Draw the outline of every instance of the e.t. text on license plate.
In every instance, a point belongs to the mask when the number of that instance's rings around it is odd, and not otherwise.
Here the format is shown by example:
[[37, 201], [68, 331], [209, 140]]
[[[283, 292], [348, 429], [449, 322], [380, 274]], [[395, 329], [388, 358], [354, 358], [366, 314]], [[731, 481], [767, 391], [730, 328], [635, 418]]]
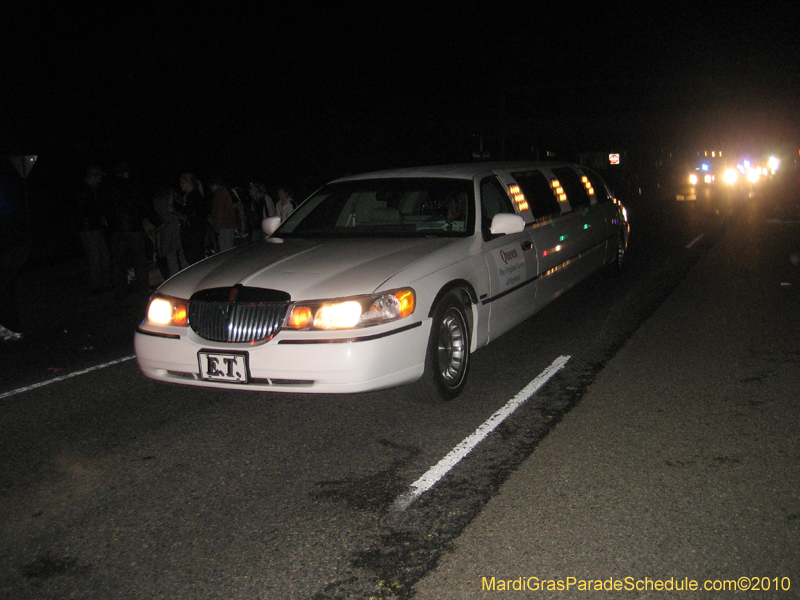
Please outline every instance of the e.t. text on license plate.
[[222, 353], [205, 351], [197, 352], [200, 369], [201, 379], [208, 381], [214, 381], [234, 383], [248, 383], [248, 376], [247, 355], [238, 353]]

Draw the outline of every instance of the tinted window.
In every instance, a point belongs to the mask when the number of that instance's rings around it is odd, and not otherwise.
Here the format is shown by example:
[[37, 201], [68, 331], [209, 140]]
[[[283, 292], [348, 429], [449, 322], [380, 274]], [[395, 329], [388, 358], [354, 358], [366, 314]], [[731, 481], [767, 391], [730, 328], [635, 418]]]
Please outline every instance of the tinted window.
[[549, 178], [539, 171], [532, 171], [521, 173], [513, 173], [512, 175], [518, 184], [528, 203], [533, 216], [538, 220], [549, 217], [558, 216], [561, 212], [560, 206], [552, 188]]
[[608, 192], [603, 180], [595, 173], [586, 169], [582, 169], [584, 173], [591, 183], [595, 193], [596, 202], [604, 202], [612, 199]]
[[565, 191], [566, 195], [572, 209], [590, 205], [590, 199], [587, 191], [578, 173], [573, 169], [569, 167], [553, 168], [552, 171]]
[[499, 213], [515, 213], [511, 202], [505, 189], [495, 177], [487, 177], [481, 181], [480, 192], [481, 190], [481, 206], [482, 230], [484, 238], [487, 239], [491, 236], [490, 230], [492, 218]]

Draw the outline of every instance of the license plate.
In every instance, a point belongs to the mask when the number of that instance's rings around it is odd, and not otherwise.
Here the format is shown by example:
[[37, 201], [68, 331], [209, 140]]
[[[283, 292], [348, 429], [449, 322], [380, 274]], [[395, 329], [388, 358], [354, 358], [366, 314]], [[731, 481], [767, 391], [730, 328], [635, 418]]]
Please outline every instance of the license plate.
[[200, 369], [201, 379], [208, 381], [213, 381], [235, 383], [248, 383], [247, 355], [239, 353], [224, 353], [204, 351], [198, 353], [198, 358]]

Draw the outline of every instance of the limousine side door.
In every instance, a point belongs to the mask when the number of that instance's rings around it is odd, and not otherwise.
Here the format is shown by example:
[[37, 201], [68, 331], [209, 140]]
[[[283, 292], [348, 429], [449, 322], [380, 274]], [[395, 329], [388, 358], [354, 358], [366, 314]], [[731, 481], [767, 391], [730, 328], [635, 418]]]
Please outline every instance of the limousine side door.
[[620, 223], [620, 208], [614, 199], [613, 195], [610, 191], [601, 177], [593, 171], [582, 167], [581, 170], [583, 174], [589, 181], [594, 191], [594, 199], [604, 215], [606, 222], [607, 238], [606, 236], [605, 262], [609, 262], [614, 260], [617, 253], [618, 235], [625, 235], [625, 230]]
[[490, 231], [492, 218], [499, 213], [517, 214], [505, 188], [494, 175], [482, 178], [479, 183], [480, 190], [482, 251], [489, 276], [490, 289], [488, 295], [480, 300], [485, 305], [489, 305], [489, 340], [494, 339], [525, 319], [532, 314], [536, 289], [537, 259], [531, 237], [527, 228], [518, 233], [502, 235], [493, 235]]
[[550, 168], [551, 183], [561, 208], [561, 214], [533, 225], [531, 231], [538, 255], [539, 265], [536, 305], [539, 309], [598, 269], [603, 263], [605, 251], [606, 219], [601, 209], [592, 201], [591, 186], [574, 167], [566, 166]]

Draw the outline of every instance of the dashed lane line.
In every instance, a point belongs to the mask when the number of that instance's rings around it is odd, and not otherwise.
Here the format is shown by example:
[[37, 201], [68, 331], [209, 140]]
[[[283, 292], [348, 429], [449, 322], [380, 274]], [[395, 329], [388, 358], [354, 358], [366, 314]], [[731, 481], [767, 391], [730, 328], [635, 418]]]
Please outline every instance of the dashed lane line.
[[692, 247], [704, 237], [704, 234], [700, 234], [700, 235], [690, 242], [685, 248], [688, 249], [692, 248]]
[[91, 367], [48, 380], [13, 390], [4, 393], [0, 393], [0, 399], [2, 399], [56, 383], [62, 381], [98, 370], [134, 359], [136, 356], [128, 356], [119, 359]]
[[557, 359], [500, 409], [491, 416], [470, 435], [454, 448], [443, 458], [410, 486], [406, 492], [397, 497], [392, 506], [392, 510], [403, 511], [407, 508], [423, 494], [429, 490], [484, 439], [518, 408], [523, 404], [569, 361], [570, 356], [562, 356]]

